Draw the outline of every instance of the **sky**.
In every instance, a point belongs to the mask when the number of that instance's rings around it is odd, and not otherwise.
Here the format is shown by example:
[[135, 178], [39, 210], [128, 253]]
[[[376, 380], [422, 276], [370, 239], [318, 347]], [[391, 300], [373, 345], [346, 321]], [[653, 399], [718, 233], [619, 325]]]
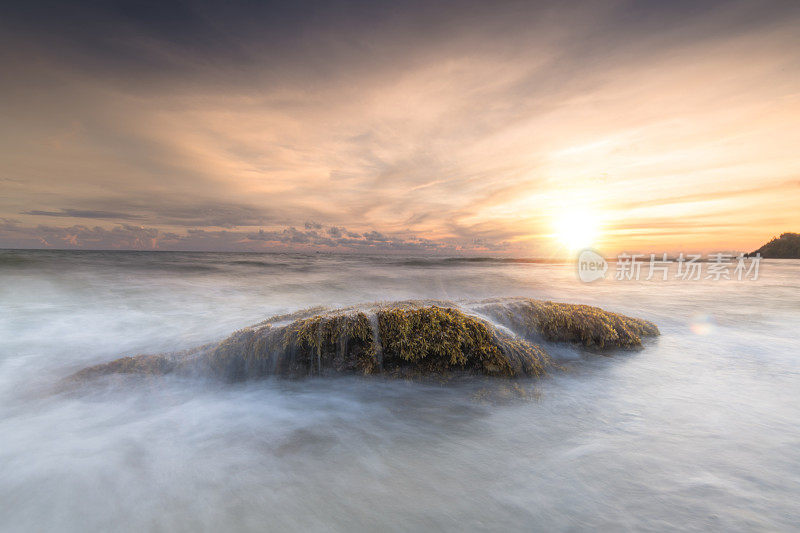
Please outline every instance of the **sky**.
[[675, 252], [751, 251], [782, 231], [800, 231], [800, 2], [605, 2], [166, 2], [3, 2], [0, 19], [0, 247], [499, 255], [554, 258], [587, 246], [611, 255], [622, 251]]

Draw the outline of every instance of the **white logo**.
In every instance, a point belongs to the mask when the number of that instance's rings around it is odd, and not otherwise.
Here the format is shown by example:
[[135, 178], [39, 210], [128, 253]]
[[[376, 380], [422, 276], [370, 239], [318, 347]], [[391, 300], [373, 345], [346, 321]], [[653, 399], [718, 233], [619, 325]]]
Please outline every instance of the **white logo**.
[[583, 282], [589, 283], [605, 277], [608, 269], [608, 263], [600, 254], [595, 251], [590, 249], [586, 249], [581, 252], [578, 257], [577, 264], [578, 277]]

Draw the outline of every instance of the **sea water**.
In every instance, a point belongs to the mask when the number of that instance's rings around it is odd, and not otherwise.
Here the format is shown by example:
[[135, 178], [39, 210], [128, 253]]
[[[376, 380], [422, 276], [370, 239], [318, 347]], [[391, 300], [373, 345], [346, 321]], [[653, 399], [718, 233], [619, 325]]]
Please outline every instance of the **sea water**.
[[[0, 531], [330, 531], [689, 530], [736, 531], [797, 529], [800, 518], [800, 261], [762, 261], [758, 280], [616, 281], [612, 269], [606, 279], [583, 284], [570, 263], [325, 255], [134, 252], [0, 251]], [[517, 381], [512, 393], [487, 379], [464, 379], [446, 385], [357, 377], [263, 380], [237, 384], [173, 377], [124, 379], [64, 389], [61, 380], [82, 367], [133, 354], [181, 350], [221, 339], [235, 330], [274, 315], [319, 305], [332, 306], [416, 298], [464, 299], [521, 296], [591, 304], [656, 322], [663, 334], [640, 350], [601, 355], [570, 347], [555, 350], [564, 368], [539, 379]]]

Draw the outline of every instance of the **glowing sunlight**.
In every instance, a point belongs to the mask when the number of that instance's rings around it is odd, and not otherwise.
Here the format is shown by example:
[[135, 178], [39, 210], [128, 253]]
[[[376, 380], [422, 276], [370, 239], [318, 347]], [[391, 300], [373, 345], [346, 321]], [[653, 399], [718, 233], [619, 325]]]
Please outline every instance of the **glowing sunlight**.
[[588, 209], [582, 208], [573, 208], [560, 213], [553, 219], [553, 236], [557, 243], [571, 252], [594, 246], [600, 236], [601, 230], [600, 216]]

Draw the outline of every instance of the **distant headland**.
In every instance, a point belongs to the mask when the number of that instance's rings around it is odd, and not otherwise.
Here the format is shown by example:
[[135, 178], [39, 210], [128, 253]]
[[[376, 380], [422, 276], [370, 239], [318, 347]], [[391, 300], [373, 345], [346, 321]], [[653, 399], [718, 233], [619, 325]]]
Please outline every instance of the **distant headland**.
[[759, 254], [765, 258], [800, 259], [800, 234], [787, 232], [780, 235], [780, 237], [775, 237], [756, 251], [752, 252], [752, 255]]

